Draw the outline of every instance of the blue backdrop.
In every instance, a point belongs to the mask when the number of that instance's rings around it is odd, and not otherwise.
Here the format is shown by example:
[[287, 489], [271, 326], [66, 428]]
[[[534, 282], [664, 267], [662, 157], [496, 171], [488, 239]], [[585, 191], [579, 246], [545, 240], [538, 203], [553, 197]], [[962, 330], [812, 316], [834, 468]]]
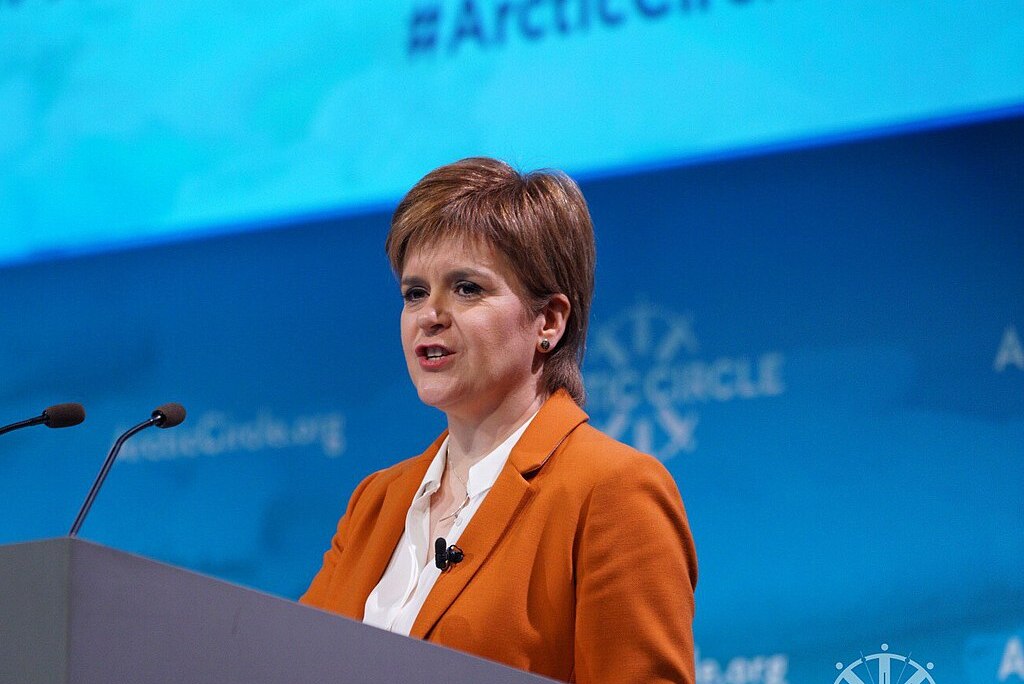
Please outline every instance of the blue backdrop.
[[[1005, 682], [1024, 678], [1024, 469], [1024, 117], [1010, 118], [939, 130], [592, 179], [584, 183], [598, 233], [598, 279], [586, 368], [592, 420], [608, 431], [659, 456], [679, 482], [698, 544], [701, 573], [697, 594], [698, 681], [704, 684], [877, 680], [887, 661], [904, 682]], [[185, 403], [190, 417], [179, 429], [143, 433], [126, 447], [83, 530], [83, 536], [292, 598], [300, 593], [314, 572], [351, 489], [367, 473], [421, 451], [443, 426], [443, 415], [420, 406], [406, 376], [396, 327], [401, 300], [381, 249], [388, 212], [298, 222], [271, 229], [7, 267], [0, 271], [0, 415], [13, 421], [55, 401], [85, 402], [89, 420], [74, 430], [14, 432], [0, 440], [0, 542], [64, 535], [113, 437], [166, 400]]]

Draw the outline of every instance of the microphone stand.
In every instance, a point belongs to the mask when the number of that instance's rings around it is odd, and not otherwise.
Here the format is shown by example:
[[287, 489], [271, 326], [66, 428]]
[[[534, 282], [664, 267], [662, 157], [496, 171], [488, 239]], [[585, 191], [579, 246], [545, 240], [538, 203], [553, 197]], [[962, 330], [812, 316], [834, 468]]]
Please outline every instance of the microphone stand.
[[0, 434], [2, 434], [15, 430], [31, 426], [40, 424], [46, 421], [46, 415], [43, 415], [15, 423], [0, 428]]
[[115, 442], [107, 456], [71, 528], [68, 536], [76, 537], [82, 525], [124, 442], [142, 430], [157, 424], [164, 419], [162, 415], [156, 414], [151, 418], [133, 427], [120, 436]]
[[69, 537], [76, 537], [85, 518], [88, 513], [120, 450], [125, 441], [142, 430], [154, 425], [160, 428], [168, 428], [177, 426], [185, 419], [186, 413], [184, 407], [176, 403], [170, 403], [159, 406], [152, 412], [151, 418], [129, 429], [117, 439], [107, 456], [96, 479], [93, 484], [69, 532]]

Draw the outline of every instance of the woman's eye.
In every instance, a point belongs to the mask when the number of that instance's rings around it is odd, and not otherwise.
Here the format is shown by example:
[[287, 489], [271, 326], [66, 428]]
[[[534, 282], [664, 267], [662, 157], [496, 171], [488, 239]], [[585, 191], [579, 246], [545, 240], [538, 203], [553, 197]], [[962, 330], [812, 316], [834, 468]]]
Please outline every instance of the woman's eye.
[[407, 302], [414, 302], [426, 296], [426, 292], [424, 288], [418, 287], [410, 287], [403, 292], [403, 299]]
[[482, 292], [482, 288], [477, 284], [469, 282], [461, 282], [456, 285], [455, 290], [459, 295], [466, 296], [474, 296], [479, 294]]

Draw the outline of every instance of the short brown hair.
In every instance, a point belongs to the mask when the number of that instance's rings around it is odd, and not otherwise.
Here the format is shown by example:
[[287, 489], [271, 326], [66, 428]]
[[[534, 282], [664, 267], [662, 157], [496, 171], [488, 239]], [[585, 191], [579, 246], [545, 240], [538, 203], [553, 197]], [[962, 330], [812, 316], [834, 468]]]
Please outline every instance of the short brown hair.
[[561, 171], [548, 170], [520, 173], [502, 161], [480, 157], [466, 159], [432, 170], [407, 193], [394, 212], [385, 247], [392, 269], [400, 278], [409, 248], [453, 238], [479, 240], [503, 256], [519, 281], [523, 300], [530, 312], [539, 313], [554, 294], [565, 294], [571, 306], [564, 335], [545, 359], [541, 382], [550, 394], [563, 387], [581, 407], [586, 399], [581, 370], [593, 291], [596, 253], [593, 229], [588, 207], [576, 183]]

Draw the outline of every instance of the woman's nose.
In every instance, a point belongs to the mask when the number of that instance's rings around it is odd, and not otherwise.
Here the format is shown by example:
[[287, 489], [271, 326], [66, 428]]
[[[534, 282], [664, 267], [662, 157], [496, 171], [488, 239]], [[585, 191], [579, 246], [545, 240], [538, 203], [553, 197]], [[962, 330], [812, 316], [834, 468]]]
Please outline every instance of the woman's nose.
[[418, 317], [418, 323], [422, 329], [428, 331], [446, 328], [450, 323], [450, 317], [446, 300], [443, 296], [434, 294], [430, 297], [421, 310]]

